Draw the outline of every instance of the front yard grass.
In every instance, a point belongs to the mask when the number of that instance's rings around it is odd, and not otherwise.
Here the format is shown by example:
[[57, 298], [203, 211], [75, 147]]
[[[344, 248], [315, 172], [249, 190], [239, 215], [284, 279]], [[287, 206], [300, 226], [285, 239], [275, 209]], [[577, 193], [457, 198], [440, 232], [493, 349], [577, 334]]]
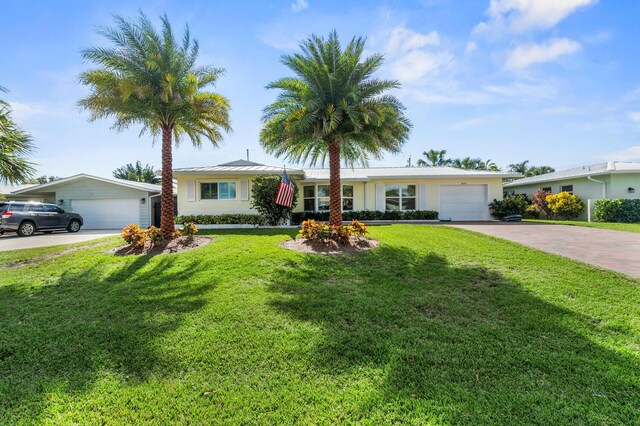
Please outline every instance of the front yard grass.
[[576, 226], [605, 229], [640, 233], [640, 223], [622, 223], [600, 222], [567, 221], [546, 220], [530, 219], [526, 219], [525, 222], [541, 223], [556, 224]]
[[[121, 243], [114, 236], [105, 244], [13, 269], [0, 269], [0, 423], [97, 424], [185, 423], [208, 424], [383, 424], [402, 423], [425, 424], [632, 424], [640, 418], [640, 281], [480, 234], [446, 227], [398, 225], [371, 228], [381, 246], [363, 254], [327, 257], [288, 251], [277, 246], [296, 232], [289, 230], [233, 230], [211, 232], [214, 242], [202, 248], [174, 255], [115, 257], [106, 250]], [[25, 251], [13, 253], [17, 261], [25, 261]], [[11, 265], [10, 254], [4, 254], [2, 264]]]

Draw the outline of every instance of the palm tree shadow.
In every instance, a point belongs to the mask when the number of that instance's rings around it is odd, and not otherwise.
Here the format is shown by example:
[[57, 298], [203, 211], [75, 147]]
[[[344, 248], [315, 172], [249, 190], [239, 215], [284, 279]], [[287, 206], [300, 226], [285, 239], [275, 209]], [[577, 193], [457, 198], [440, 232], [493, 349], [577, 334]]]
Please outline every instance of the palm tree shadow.
[[599, 340], [620, 339], [619, 330], [603, 328], [592, 318], [551, 304], [522, 289], [518, 284], [491, 270], [473, 265], [451, 266], [445, 258], [433, 254], [423, 255], [410, 249], [382, 246], [357, 258], [308, 256], [285, 266], [271, 283], [275, 307], [293, 317], [320, 325], [324, 333], [310, 357], [318, 374], [346, 375], [365, 369], [382, 372], [383, 380], [375, 385], [354, 415], [365, 416], [405, 407], [395, 418], [419, 422], [429, 418], [452, 423], [538, 423], [563, 422], [569, 419], [579, 422], [629, 423], [637, 418], [640, 399], [637, 357], [620, 353], [599, 345], [586, 336], [597, 332]]
[[42, 409], [48, 392], [54, 388], [68, 394], [87, 391], [102, 374], [110, 374], [125, 382], [143, 381], [151, 374], [161, 374], [173, 364], [166, 353], [158, 354], [153, 344], [163, 336], [179, 327], [185, 315], [198, 310], [204, 305], [204, 296], [212, 287], [191, 279], [204, 269], [197, 259], [176, 264], [181, 259], [174, 256], [141, 256], [126, 265], [108, 272], [98, 264], [86, 269], [66, 271], [46, 285], [31, 290], [9, 286], [0, 287], [0, 388], [0, 419], [13, 411], [30, 410], [29, 418], [38, 418], [35, 409]]

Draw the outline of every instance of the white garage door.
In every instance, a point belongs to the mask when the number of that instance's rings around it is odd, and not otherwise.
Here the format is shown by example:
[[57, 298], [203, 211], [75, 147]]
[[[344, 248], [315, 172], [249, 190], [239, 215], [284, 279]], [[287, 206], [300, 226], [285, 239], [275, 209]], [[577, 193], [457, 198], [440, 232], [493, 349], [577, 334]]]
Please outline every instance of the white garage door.
[[489, 218], [487, 195], [487, 185], [441, 185], [439, 191], [440, 202], [439, 219], [463, 220], [488, 220]]
[[74, 213], [78, 213], [84, 218], [84, 229], [120, 229], [130, 224], [140, 224], [140, 199], [102, 199], [100, 200], [71, 200], [71, 207]]

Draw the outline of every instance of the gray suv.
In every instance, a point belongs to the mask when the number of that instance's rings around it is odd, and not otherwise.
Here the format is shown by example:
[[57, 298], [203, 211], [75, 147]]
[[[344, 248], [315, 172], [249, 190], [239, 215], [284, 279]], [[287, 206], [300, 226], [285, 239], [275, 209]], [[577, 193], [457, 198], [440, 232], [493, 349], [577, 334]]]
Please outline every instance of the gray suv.
[[79, 214], [73, 213], [68, 213], [55, 204], [51, 204], [31, 202], [19, 202], [12, 201], [8, 202], [0, 202], [0, 235], [7, 231], [15, 232], [20, 236], [31, 236], [37, 231], [41, 231], [49, 234], [55, 230], [62, 230], [66, 229], [69, 232], [78, 232], [83, 224], [83, 219]]

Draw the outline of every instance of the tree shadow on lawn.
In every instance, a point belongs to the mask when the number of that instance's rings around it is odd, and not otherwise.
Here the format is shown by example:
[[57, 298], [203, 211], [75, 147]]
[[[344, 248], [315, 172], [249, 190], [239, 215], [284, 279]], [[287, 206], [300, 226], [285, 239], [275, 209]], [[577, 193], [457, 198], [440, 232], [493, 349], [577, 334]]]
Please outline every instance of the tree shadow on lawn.
[[213, 286], [190, 279], [203, 269], [197, 257], [189, 258], [168, 255], [164, 256], [139, 256], [126, 265], [118, 265], [110, 271], [98, 262], [85, 270], [66, 271], [43, 286], [36, 287], [13, 285], [0, 287], [0, 423], [12, 422], [11, 417], [34, 420], [45, 410], [48, 395], [53, 392], [68, 395], [84, 392], [98, 379], [108, 374], [121, 383], [134, 383], [170, 368], [171, 363], [166, 354], [159, 355], [153, 344], [166, 333], [176, 329], [185, 315], [202, 307], [204, 294]]
[[283, 268], [271, 284], [271, 290], [277, 294], [273, 305], [296, 318], [321, 325], [324, 335], [313, 354], [306, 354], [320, 374], [361, 377], [364, 369], [380, 379], [373, 380], [367, 396], [356, 394], [351, 401], [359, 401], [346, 418], [367, 418], [376, 421], [426, 421], [485, 424], [490, 423], [520, 424], [525, 423], [634, 423], [640, 416], [640, 391], [637, 355], [626, 355], [603, 347], [592, 340], [632, 344], [638, 338], [630, 331], [607, 329], [592, 318], [551, 304], [522, 289], [520, 285], [491, 270], [476, 266], [452, 266], [443, 258], [432, 253], [425, 255], [409, 249], [385, 246], [357, 256], [328, 257], [307, 255]]

